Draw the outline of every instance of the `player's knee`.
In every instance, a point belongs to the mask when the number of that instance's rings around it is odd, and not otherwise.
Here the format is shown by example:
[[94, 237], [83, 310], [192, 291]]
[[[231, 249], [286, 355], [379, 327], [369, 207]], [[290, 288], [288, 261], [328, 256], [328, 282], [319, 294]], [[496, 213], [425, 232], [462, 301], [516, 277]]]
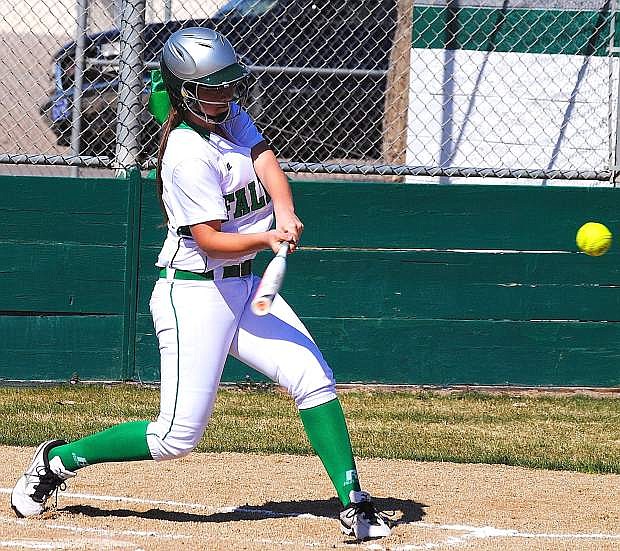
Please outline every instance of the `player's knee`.
[[335, 384], [332, 383], [303, 393], [298, 396], [295, 396], [295, 402], [298, 409], [304, 409], [318, 406], [328, 402], [336, 398], [337, 397], [335, 388]]
[[335, 387], [335, 380], [331, 369], [316, 346], [300, 346], [292, 344], [287, 350], [287, 356], [278, 359], [276, 372], [269, 375], [293, 397], [298, 408], [302, 409], [316, 406], [336, 398]]
[[336, 397], [335, 382], [332, 372], [326, 364], [319, 370], [315, 367], [311, 369], [304, 370], [301, 375], [289, 384], [287, 388], [289, 392], [293, 397], [298, 408], [302, 409], [317, 406], [332, 400]]
[[185, 456], [194, 450], [203, 432], [198, 433], [174, 430], [174, 428], [169, 431], [163, 437], [158, 434], [147, 434], [147, 440], [152, 457], [156, 460], [168, 460], [177, 459]]

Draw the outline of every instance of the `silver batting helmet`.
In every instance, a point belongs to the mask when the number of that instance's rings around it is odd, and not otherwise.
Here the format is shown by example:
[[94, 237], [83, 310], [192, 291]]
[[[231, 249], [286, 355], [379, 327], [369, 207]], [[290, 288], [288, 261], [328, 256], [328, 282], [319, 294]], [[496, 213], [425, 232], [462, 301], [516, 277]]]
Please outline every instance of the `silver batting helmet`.
[[228, 103], [228, 111], [222, 115], [215, 118], [207, 115], [199, 109], [200, 103], [209, 103], [198, 98], [198, 87], [213, 89], [225, 87], [233, 87], [233, 101], [243, 104], [247, 100], [249, 71], [240, 62], [232, 45], [223, 35], [211, 29], [199, 27], [191, 27], [177, 31], [170, 36], [164, 45], [160, 60], [162, 78], [173, 105], [177, 108], [188, 110], [198, 117], [205, 118], [208, 122], [221, 123], [229, 119], [231, 115], [230, 101]]

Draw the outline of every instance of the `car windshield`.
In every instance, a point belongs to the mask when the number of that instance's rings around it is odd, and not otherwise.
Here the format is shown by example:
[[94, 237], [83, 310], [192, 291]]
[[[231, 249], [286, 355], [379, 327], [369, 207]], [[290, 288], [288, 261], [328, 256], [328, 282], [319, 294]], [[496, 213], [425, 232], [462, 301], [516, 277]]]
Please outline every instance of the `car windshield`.
[[215, 17], [220, 17], [231, 14], [243, 16], [260, 16], [265, 14], [271, 10], [280, 3], [282, 3], [281, 0], [232, 0], [223, 6], [217, 13]]

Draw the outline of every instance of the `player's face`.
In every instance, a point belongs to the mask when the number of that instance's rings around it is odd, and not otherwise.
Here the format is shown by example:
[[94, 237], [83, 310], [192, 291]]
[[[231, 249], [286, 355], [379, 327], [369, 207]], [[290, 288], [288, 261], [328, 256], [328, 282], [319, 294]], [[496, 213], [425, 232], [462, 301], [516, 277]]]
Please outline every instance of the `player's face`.
[[201, 111], [207, 115], [215, 118], [220, 115], [224, 115], [228, 112], [229, 106], [229, 102], [233, 101], [234, 93], [234, 86], [229, 86], [217, 88], [207, 88], [200, 85], [197, 92]]

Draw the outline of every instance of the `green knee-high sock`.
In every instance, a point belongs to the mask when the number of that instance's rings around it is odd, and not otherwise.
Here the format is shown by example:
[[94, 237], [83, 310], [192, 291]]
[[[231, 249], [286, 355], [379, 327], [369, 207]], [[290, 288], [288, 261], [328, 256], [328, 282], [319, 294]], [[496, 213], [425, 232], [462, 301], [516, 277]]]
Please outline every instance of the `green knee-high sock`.
[[59, 457], [66, 469], [73, 471], [91, 464], [107, 462], [115, 462], [145, 460], [152, 459], [146, 437], [146, 429], [149, 421], [135, 421], [117, 425], [98, 433], [83, 438], [71, 443], [53, 448], [48, 454], [49, 458]]
[[350, 502], [349, 493], [352, 489], [359, 492], [360, 488], [349, 435], [344, 416], [339, 400], [337, 398], [324, 404], [311, 408], [299, 410], [300, 416], [310, 443], [321, 460], [335, 488], [342, 503], [345, 508]]

